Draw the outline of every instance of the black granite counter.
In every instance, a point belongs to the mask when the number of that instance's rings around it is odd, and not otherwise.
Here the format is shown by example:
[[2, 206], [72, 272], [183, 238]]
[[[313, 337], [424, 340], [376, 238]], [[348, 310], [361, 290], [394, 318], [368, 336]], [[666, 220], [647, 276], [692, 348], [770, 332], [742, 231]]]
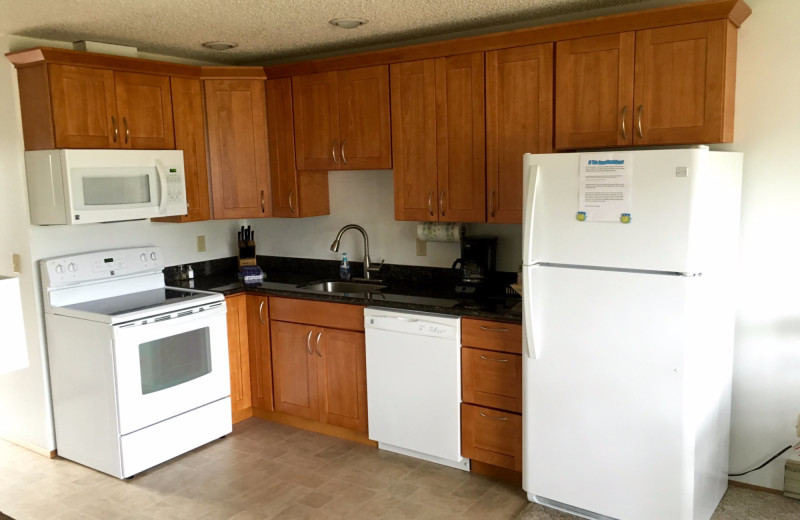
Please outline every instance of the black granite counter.
[[[517, 323], [521, 322], [521, 298], [516, 295], [506, 295], [506, 286], [515, 280], [516, 273], [499, 273], [485, 291], [474, 297], [456, 293], [454, 276], [450, 269], [395, 265], [384, 265], [380, 273], [380, 278], [387, 287], [380, 292], [366, 293], [325, 293], [298, 287], [311, 282], [326, 280], [338, 280], [338, 261], [259, 256], [258, 263], [266, 274], [265, 280], [257, 285], [245, 285], [240, 281], [235, 257], [192, 264], [195, 274], [193, 282], [175, 279], [176, 267], [165, 268], [165, 275], [168, 285], [214, 291], [229, 295], [245, 292], [275, 296], [411, 310], [461, 316], [469, 316]], [[351, 262], [353, 275], [358, 276], [364, 271], [361, 263]]]

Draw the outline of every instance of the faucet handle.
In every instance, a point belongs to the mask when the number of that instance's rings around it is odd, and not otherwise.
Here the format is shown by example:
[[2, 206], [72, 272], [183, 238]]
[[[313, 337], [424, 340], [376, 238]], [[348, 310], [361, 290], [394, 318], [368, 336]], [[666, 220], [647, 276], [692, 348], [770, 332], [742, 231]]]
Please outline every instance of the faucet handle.
[[368, 268], [368, 271], [376, 273], [378, 273], [382, 267], [385, 261], [383, 258], [378, 266], [372, 265]]

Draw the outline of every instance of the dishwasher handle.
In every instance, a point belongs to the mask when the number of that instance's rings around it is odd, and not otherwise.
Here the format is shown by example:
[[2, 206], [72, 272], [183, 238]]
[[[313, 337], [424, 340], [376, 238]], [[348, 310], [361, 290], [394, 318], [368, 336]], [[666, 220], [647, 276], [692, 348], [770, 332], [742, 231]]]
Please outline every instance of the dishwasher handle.
[[454, 317], [439, 321], [429, 320], [422, 316], [416, 317], [412, 315], [408, 316], [401, 316], [389, 314], [384, 315], [380, 314], [374, 314], [370, 315], [365, 315], [365, 331], [381, 331], [431, 337], [450, 338], [460, 338], [460, 318]]

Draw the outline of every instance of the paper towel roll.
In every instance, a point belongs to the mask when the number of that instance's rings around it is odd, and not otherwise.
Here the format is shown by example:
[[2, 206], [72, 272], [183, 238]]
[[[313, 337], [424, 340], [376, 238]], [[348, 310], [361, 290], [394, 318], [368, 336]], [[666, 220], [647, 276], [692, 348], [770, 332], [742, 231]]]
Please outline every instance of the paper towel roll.
[[445, 223], [427, 222], [425, 223], [419, 223], [417, 227], [417, 238], [422, 241], [453, 242], [460, 242], [461, 238], [465, 235], [465, 228], [464, 224], [454, 223]]

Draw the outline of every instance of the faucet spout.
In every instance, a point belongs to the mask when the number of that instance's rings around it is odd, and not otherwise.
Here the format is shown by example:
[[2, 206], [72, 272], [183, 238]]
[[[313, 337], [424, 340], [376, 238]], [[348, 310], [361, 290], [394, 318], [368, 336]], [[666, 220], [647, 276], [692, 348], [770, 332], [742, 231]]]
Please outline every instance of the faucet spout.
[[370, 273], [376, 269], [372, 267], [369, 252], [369, 240], [366, 231], [361, 226], [354, 224], [349, 224], [342, 227], [338, 232], [333, 242], [330, 247], [330, 250], [334, 252], [338, 252], [341, 238], [344, 232], [350, 229], [354, 229], [362, 234], [364, 245], [364, 258], [363, 262], [364, 268], [364, 279], [370, 279]]

